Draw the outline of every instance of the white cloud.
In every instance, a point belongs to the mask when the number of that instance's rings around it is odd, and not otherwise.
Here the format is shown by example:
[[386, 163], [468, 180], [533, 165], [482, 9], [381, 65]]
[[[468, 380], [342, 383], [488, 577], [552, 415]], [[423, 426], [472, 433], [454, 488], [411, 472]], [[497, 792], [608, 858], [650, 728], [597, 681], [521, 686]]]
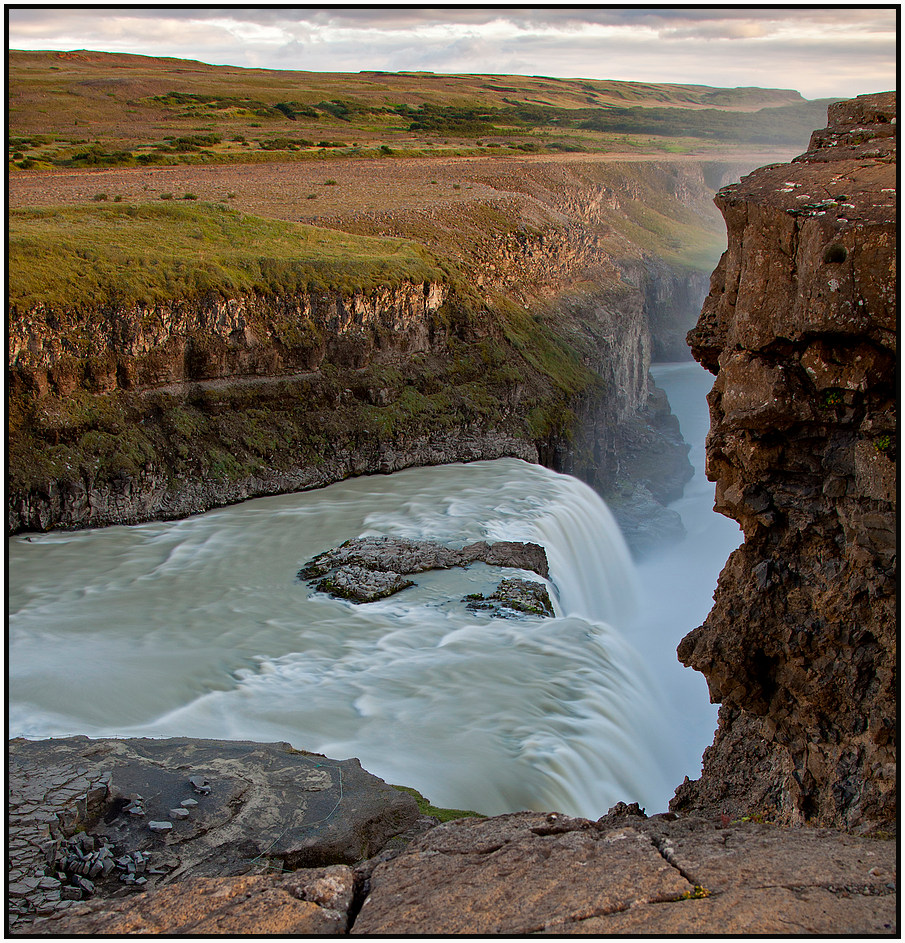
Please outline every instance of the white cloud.
[[32, 49], [93, 49], [190, 58], [221, 64], [299, 68], [314, 71], [355, 71], [359, 70], [518, 73], [733, 86], [750, 85], [797, 88], [807, 97], [844, 96], [896, 87], [897, 71], [894, 8], [833, 7], [619, 8], [461, 8], [455, 7], [259, 8], [228, 5], [214, 8], [138, 8], [20, 7], [8, 9], [10, 47]]

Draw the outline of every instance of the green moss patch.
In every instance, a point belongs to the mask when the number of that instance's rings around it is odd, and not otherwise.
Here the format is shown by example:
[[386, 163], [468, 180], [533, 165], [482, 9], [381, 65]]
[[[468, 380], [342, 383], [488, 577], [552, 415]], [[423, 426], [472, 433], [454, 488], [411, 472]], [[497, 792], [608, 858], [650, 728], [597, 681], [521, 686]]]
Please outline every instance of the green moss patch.
[[464, 817], [485, 817], [482, 813], [466, 810], [460, 810], [435, 807], [419, 792], [415, 788], [399, 785], [392, 785], [395, 789], [408, 794], [415, 798], [421, 814], [432, 816], [439, 819], [441, 823]]

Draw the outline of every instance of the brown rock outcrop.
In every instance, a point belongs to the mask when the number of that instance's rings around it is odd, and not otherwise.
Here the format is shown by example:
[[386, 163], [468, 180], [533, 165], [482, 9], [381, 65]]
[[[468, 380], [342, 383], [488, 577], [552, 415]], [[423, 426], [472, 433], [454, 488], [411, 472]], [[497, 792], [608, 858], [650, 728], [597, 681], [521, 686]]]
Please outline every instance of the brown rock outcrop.
[[864, 830], [886, 827], [896, 818], [896, 638], [897, 545], [896, 530], [897, 415], [896, 342], [896, 100], [890, 92], [830, 106], [828, 129], [814, 133], [809, 151], [790, 164], [764, 167], [716, 195], [728, 227], [729, 247], [714, 273], [700, 321], [688, 336], [694, 356], [714, 374], [706, 473], [716, 484], [716, 509], [740, 522], [746, 543], [731, 556], [720, 578], [711, 615], [679, 644], [679, 660], [705, 673], [713, 701], [722, 703], [719, 729], [699, 781], [681, 786], [671, 806], [676, 810], [764, 811], [782, 821]]
[[401, 855], [375, 869], [370, 891], [351, 931], [359, 935], [530, 934], [770, 933], [775, 934], [893, 933], [896, 925], [895, 845], [822, 830], [795, 830], [751, 823], [735, 823], [725, 827], [697, 818], [668, 821], [668, 817], [635, 815], [607, 816], [597, 822], [553, 814], [520, 813], [483, 820], [460, 820], [439, 826], [412, 842]]
[[77, 905], [63, 917], [40, 920], [32, 928], [33, 932], [50, 934], [73, 933], [86, 936], [167, 935], [217, 936], [278, 935], [338, 935], [346, 930], [354, 888], [352, 869], [345, 865], [318, 869], [308, 869], [285, 875], [264, 875], [227, 878], [196, 878], [143, 895], [133, 900], [117, 901], [107, 900], [90, 905]]

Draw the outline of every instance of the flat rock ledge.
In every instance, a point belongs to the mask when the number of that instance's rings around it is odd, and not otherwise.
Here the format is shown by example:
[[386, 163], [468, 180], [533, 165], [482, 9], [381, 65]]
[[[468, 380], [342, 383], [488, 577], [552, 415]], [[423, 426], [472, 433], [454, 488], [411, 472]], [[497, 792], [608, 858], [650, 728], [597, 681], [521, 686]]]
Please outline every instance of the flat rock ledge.
[[[12, 802], [10, 837], [16, 864], [24, 864], [23, 834], [42, 842], [31, 858], [36, 873], [68, 830], [83, 849], [111, 846], [118, 862], [140, 851], [150, 870], [164, 871], [147, 890], [99, 881], [91, 900], [64, 900], [65, 908], [27, 917], [11, 913], [10, 932], [34, 935], [412, 935], [804, 935], [897, 935], [896, 843], [826, 830], [663, 814], [647, 818], [637, 807], [620, 803], [597, 821], [554, 813], [522, 812], [488, 818], [465, 818], [442, 824], [418, 815], [413, 799], [361, 770], [356, 761], [341, 762], [293, 750], [286, 745], [184, 740], [67, 740], [10, 743]], [[190, 814], [165, 833], [151, 832], [146, 822], [188, 792]], [[347, 858], [329, 865], [306, 839], [323, 829], [331, 856]], [[329, 830], [351, 836], [350, 843], [333, 843]], [[127, 811], [122, 798], [144, 810], [145, 817]], [[10, 907], [22, 906], [22, 898], [10, 896]]]
[[389, 537], [364, 537], [345, 542], [339, 547], [321, 553], [306, 563], [297, 575], [318, 591], [358, 603], [371, 602], [394, 594], [415, 584], [405, 576], [430, 570], [465, 566], [477, 562], [532, 571], [545, 578], [549, 576], [548, 562], [543, 547], [533, 543], [506, 541], [491, 543], [480, 541], [458, 548], [451, 548], [434, 541]]
[[[35, 918], [57, 915], [90, 897], [119, 898], [193, 878], [247, 877], [267, 871], [349, 866], [378, 854], [394, 838], [425, 827], [415, 799], [363, 770], [357, 759], [337, 760], [293, 749], [288, 744], [186, 739], [98, 739], [77, 737], [39, 741], [9, 741], [9, 924], [12, 931], [25, 932]], [[248, 884], [260, 893], [265, 884]]]

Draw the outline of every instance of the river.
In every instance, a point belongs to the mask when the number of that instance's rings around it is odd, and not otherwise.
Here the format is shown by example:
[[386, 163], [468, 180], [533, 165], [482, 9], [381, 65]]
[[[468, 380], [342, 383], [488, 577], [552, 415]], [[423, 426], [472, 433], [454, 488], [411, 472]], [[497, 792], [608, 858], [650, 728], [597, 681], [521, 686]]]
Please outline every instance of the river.
[[[494, 814], [530, 807], [597, 817], [619, 799], [662, 811], [683, 775], [698, 775], [702, 749], [711, 741], [715, 718], [702, 678], [677, 663], [674, 645], [706, 616], [719, 568], [739, 541], [737, 527], [712, 513], [712, 490], [699, 471], [675, 506], [687, 524], [688, 539], [635, 565], [604, 502], [582, 483], [539, 466], [507, 459], [353, 479], [317, 491], [258, 499], [180, 521], [14, 537], [8, 543], [9, 591], [8, 699], [10, 736], [180, 736], [285, 741], [339, 758], [357, 756], [365, 768], [391, 782], [415, 786], [436, 804]], [[310, 557], [353, 536], [380, 534], [435, 538], [454, 546], [478, 539], [534, 540], [547, 548], [556, 618], [501, 619], [467, 611], [460, 599], [467, 593], [490, 591], [507, 571], [481, 564], [416, 576], [418, 585], [387, 600], [360, 606], [314, 594], [295, 574]], [[709, 376], [692, 363], [654, 368], [691, 442], [694, 467], [701, 469]]]

